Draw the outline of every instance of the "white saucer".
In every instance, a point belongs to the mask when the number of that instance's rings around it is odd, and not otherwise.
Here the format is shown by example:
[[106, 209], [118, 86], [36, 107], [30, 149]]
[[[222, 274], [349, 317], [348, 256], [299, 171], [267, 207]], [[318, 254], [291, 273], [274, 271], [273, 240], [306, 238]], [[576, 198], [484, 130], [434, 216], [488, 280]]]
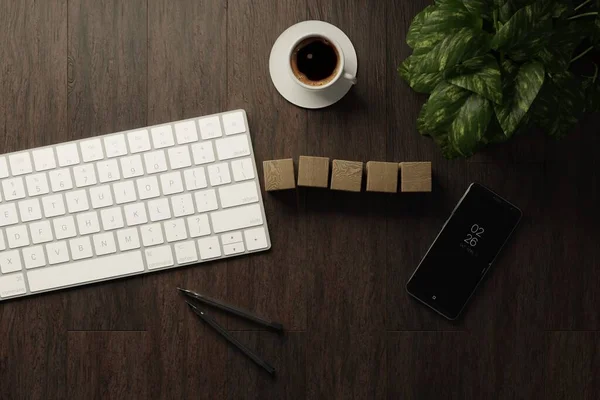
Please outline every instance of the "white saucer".
[[323, 34], [337, 42], [343, 50], [345, 58], [345, 71], [356, 77], [358, 65], [356, 52], [352, 43], [345, 33], [335, 26], [322, 21], [311, 20], [298, 23], [285, 30], [275, 42], [271, 51], [269, 62], [270, 73], [273, 84], [282, 96], [291, 103], [303, 108], [314, 109], [327, 107], [339, 101], [353, 87], [352, 83], [342, 78], [326, 90], [320, 91], [312, 91], [302, 87], [295, 82], [289, 71], [289, 52], [291, 47], [298, 38], [307, 33]]

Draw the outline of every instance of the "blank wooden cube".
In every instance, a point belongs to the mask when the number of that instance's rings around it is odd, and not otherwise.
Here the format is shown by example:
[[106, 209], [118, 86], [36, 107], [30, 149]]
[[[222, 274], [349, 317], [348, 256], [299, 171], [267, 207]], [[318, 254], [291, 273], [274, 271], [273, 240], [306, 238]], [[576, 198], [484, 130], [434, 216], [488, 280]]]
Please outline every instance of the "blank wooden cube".
[[274, 160], [264, 161], [263, 164], [265, 188], [266, 191], [273, 191], [289, 189], [295, 189], [295, 184], [294, 165], [292, 159], [283, 159], [279, 160]]
[[398, 184], [398, 163], [396, 163], [368, 161], [367, 164], [367, 191], [372, 192], [396, 193]]
[[400, 162], [401, 178], [401, 192], [432, 192], [432, 181], [431, 162]]
[[329, 172], [329, 158], [323, 157], [318, 157], [300, 156], [299, 160], [298, 181], [298, 186], [325, 188], [328, 188]]
[[332, 175], [330, 188], [336, 190], [356, 192], [360, 192], [361, 188], [363, 171], [363, 163], [361, 162], [338, 160], [332, 160]]

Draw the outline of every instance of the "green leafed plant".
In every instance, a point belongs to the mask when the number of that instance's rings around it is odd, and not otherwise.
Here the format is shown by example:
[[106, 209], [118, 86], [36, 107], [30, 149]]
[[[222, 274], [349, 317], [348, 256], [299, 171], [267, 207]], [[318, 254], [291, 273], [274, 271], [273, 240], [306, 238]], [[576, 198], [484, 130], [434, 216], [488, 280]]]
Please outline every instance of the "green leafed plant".
[[415, 17], [405, 39], [414, 52], [400, 66], [398, 70], [402, 78], [417, 92], [431, 94], [418, 117], [418, 129], [421, 134], [432, 137], [447, 158], [468, 157], [487, 145], [504, 142], [533, 126], [539, 127], [552, 137], [564, 137], [585, 114], [600, 111], [600, 77], [597, 62], [600, 46], [600, 0], [582, 0], [577, 4], [570, 0], [435, 0], [434, 4], [427, 7]]

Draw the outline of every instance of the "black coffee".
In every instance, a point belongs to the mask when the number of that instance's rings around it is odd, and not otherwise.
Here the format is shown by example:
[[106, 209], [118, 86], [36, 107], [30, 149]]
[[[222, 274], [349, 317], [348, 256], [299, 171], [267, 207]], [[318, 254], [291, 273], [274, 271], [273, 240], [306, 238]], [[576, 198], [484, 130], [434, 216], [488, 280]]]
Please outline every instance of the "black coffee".
[[336, 48], [328, 41], [322, 38], [309, 38], [298, 45], [294, 53], [292, 61], [292, 68], [297, 78], [309, 85], [321, 85], [325, 84], [334, 77], [337, 71], [338, 63], [338, 54]]

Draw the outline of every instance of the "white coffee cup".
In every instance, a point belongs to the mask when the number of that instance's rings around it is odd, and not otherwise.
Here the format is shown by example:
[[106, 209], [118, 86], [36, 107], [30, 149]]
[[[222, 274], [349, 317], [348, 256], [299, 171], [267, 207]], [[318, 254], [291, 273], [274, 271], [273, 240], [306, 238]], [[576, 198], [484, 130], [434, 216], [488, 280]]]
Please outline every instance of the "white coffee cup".
[[[322, 91], [332, 86], [341, 79], [345, 79], [352, 84], [356, 84], [357, 80], [355, 76], [349, 73], [344, 70], [345, 64], [345, 60], [344, 53], [341, 47], [337, 42], [322, 34], [318, 33], [308, 33], [298, 38], [290, 48], [288, 55], [288, 69], [293, 81], [303, 88], [313, 91]], [[334, 48], [337, 55], [337, 63], [333, 72], [330, 76], [319, 81], [312, 81], [298, 70], [297, 63], [294, 68], [294, 60], [296, 59], [299, 46], [304, 42], [314, 38], [316, 40], [320, 40]]]

